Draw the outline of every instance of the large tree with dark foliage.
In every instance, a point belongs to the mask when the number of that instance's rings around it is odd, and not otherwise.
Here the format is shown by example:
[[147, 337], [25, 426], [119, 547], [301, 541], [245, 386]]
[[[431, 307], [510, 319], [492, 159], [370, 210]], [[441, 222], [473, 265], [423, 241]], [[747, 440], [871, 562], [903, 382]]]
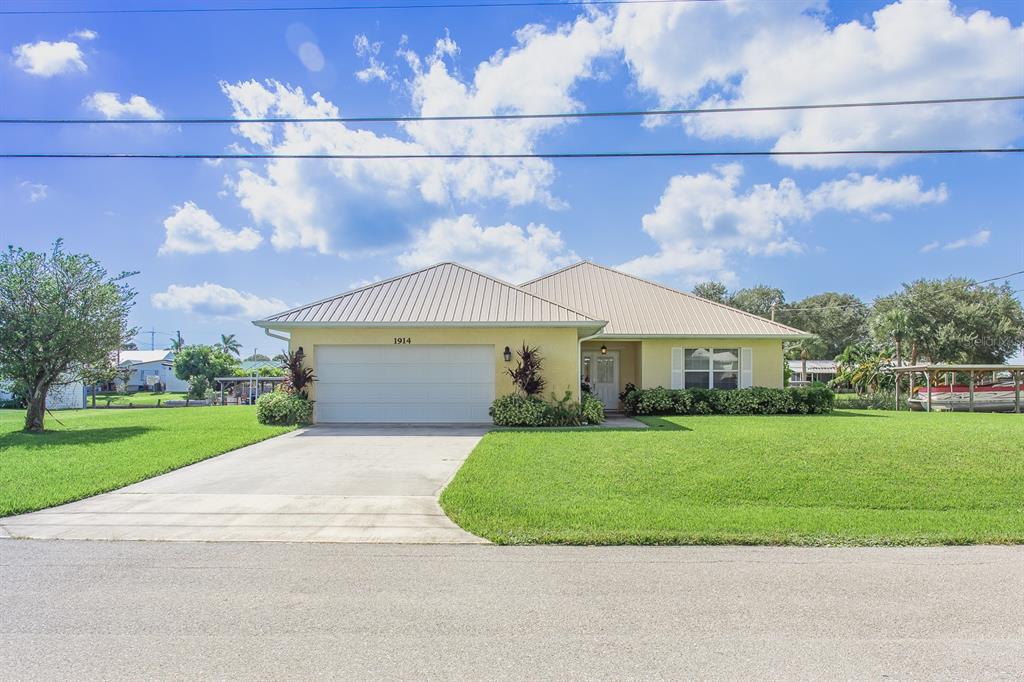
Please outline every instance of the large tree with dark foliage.
[[903, 317], [899, 325], [902, 344], [908, 344], [911, 365], [924, 357], [933, 362], [966, 363], [1002, 363], [1024, 344], [1024, 310], [1008, 284], [980, 286], [965, 278], [951, 278], [942, 280], [919, 280], [903, 285], [902, 291], [876, 299], [871, 321], [879, 341], [894, 341], [891, 324], [884, 323], [882, 318], [897, 309]]
[[40, 432], [44, 429], [46, 397], [51, 387], [76, 377], [84, 368], [108, 364], [110, 355], [135, 336], [136, 330], [128, 327], [128, 316], [137, 293], [125, 282], [133, 273], [124, 272], [111, 277], [102, 265], [88, 255], [65, 253], [58, 239], [50, 252], [33, 252], [11, 246], [0, 256], [0, 376], [24, 388], [27, 401], [25, 431]]
[[849, 345], [863, 342], [868, 339], [868, 323], [869, 307], [854, 295], [834, 292], [827, 292], [808, 297], [777, 311], [776, 320], [801, 330], [815, 334], [820, 342], [806, 349], [819, 358], [831, 359], [838, 355]]

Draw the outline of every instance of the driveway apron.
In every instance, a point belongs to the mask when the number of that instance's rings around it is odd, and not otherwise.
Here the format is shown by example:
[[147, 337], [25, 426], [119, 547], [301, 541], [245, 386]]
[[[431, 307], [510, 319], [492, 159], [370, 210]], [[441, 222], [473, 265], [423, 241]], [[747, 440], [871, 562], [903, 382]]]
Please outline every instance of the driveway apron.
[[38, 512], [0, 519], [0, 535], [46, 539], [438, 543], [481, 543], [485, 541], [458, 528], [442, 511], [436, 498], [486, 431], [486, 426], [316, 425], [256, 444], [108, 493]]

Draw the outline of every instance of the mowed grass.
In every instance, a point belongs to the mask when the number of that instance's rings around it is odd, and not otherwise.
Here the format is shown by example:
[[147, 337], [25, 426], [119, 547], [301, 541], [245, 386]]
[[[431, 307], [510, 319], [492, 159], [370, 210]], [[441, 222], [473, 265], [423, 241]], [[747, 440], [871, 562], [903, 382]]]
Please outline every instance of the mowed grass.
[[22, 433], [24, 410], [0, 410], [0, 516], [32, 511], [80, 499], [111, 490], [289, 431], [291, 427], [264, 426], [256, 422], [254, 407], [80, 410], [54, 413], [64, 426], [47, 414], [45, 434]]
[[648, 430], [506, 431], [487, 434], [441, 496], [442, 507], [462, 528], [498, 543], [653, 544], [919, 545], [1024, 542], [1024, 418], [1017, 415], [839, 411], [827, 416], [705, 417], [648, 418]]

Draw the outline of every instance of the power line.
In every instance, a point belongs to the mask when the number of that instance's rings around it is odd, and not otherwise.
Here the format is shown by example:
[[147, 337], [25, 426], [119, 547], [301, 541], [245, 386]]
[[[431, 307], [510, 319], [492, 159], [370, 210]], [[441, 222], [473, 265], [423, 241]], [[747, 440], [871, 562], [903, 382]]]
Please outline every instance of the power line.
[[0, 15], [89, 15], [112, 14], [158, 14], [276, 12], [396, 10], [460, 9], [535, 7], [567, 7], [627, 5], [649, 5], [722, 2], [721, 0], [518, 0], [507, 2], [458, 2], [361, 5], [266, 6], [238, 7], [184, 7], [128, 8], [63, 10], [1, 10]]
[[973, 286], [986, 283], [1010, 278], [1016, 276], [1024, 274], [1024, 270], [1015, 272], [1001, 276], [978, 281], [974, 281], [970, 286]]
[[998, 153], [1022, 153], [1024, 148], [977, 148], [854, 150], [772, 151], [768, 150], [748, 151], [669, 151], [513, 153], [503, 154], [474, 153], [342, 154], [294, 154], [260, 153], [236, 154], [200, 153], [0, 153], [0, 158], [13, 159], [146, 159], [243, 160], [308, 159], [339, 160], [417, 160], [424, 159], [447, 160], [470, 159], [589, 159], [636, 158], [725, 157], [807, 156], [822, 155], [937, 155]]
[[190, 117], [167, 119], [102, 119], [68, 118], [1, 118], [0, 124], [232, 124], [255, 123], [259, 124], [276, 123], [387, 123], [551, 119], [633, 117], [735, 113], [879, 107], [1009, 101], [1024, 100], [1024, 95], [978, 97], [811, 104], [750, 106], [742, 107], [692, 108], [643, 110], [621, 110], [586, 112], [485, 114], [480, 115], [397, 116], [302, 117], [244, 118], [209, 117]]

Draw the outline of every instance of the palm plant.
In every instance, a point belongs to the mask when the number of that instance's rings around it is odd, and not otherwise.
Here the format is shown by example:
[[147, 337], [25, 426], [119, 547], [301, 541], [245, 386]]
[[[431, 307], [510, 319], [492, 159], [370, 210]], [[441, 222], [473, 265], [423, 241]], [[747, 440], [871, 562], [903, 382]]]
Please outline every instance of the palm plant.
[[236, 338], [234, 334], [222, 334], [220, 342], [214, 345], [216, 348], [230, 355], [239, 356], [242, 345]]
[[175, 352], [179, 352], [183, 349], [185, 345], [185, 341], [180, 336], [172, 339], [170, 345], [170, 350]]
[[303, 366], [304, 354], [301, 347], [293, 353], [286, 352], [286, 360], [284, 364], [285, 376], [283, 383], [283, 390], [307, 399], [309, 387], [315, 379], [313, 369]]
[[517, 355], [519, 359], [517, 366], [507, 371], [511, 378], [514, 385], [520, 389], [525, 396], [533, 396], [541, 394], [546, 384], [546, 380], [541, 376], [542, 364], [542, 358], [537, 347], [530, 347], [524, 342], [521, 349], [517, 350]]

